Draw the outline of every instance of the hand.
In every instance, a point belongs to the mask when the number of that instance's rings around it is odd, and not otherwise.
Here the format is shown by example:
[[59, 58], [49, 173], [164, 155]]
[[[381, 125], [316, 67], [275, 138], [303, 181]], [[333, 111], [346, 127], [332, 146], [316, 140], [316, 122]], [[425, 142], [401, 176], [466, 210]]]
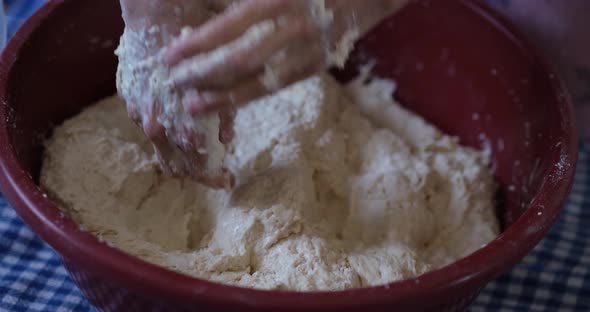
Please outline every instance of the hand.
[[[176, 138], [169, 138], [166, 134], [164, 127], [157, 121], [157, 117], [162, 107], [155, 102], [151, 106], [153, 111], [146, 114], [140, 114], [137, 105], [132, 102], [127, 102], [127, 108], [129, 116], [144, 132], [147, 138], [151, 141], [158, 160], [163, 170], [169, 174], [182, 177], [187, 176], [211, 188], [222, 188], [235, 185], [234, 178], [229, 171], [222, 169], [221, 173], [217, 175], [211, 175], [201, 169], [207, 167], [208, 158], [208, 154], [201, 154], [199, 151], [206, 148], [204, 135], [196, 132], [192, 129], [185, 129], [176, 132]], [[220, 123], [219, 141], [224, 144], [230, 143], [233, 138], [233, 122], [235, 114], [231, 109], [226, 109], [219, 113]], [[176, 145], [171, 142], [181, 142]]]
[[[205, 147], [205, 135], [195, 130], [175, 127], [167, 131], [158, 121], [164, 105], [171, 104], [162, 102], [150, 89], [150, 73], [154, 68], [137, 68], [142, 61], [156, 56], [162, 48], [169, 44], [173, 37], [177, 36], [183, 26], [198, 26], [208, 19], [220, 0], [198, 1], [174, 0], [157, 0], [146, 2], [142, 0], [121, 0], [123, 15], [126, 25], [126, 34], [120, 43], [126, 47], [124, 55], [120, 55], [120, 69], [118, 73], [118, 85], [132, 84], [119, 89], [120, 93], [125, 99], [129, 116], [144, 132], [151, 141], [162, 168], [169, 173], [180, 176], [188, 176], [208, 186], [218, 188], [233, 184], [233, 177], [226, 171], [214, 176], [202, 169], [207, 168], [208, 156], [202, 152]], [[233, 136], [233, 109], [228, 108], [218, 113], [220, 117], [219, 142], [229, 143]], [[158, 26], [160, 31], [152, 33], [146, 30], [153, 26]], [[142, 33], [150, 34], [146, 37], [136, 36]], [[124, 68], [135, 68], [131, 71]]]
[[[166, 56], [167, 63], [183, 74], [177, 75], [175, 80], [179, 87], [194, 88], [200, 91], [199, 95], [187, 100], [185, 107], [188, 111], [196, 115], [219, 110], [227, 106], [243, 104], [313, 75], [331, 65], [342, 66], [356, 36], [363, 35], [384, 18], [404, 5], [409, 0], [324, 0], [328, 15], [322, 15], [322, 1], [314, 0], [243, 0], [228, 8], [223, 13], [207, 22], [187, 37], [172, 43], [169, 47]], [[182, 67], [190, 63], [191, 58], [210, 52], [239, 38], [253, 26], [270, 19], [277, 27], [265, 37], [251, 45], [243, 45], [229, 52], [224, 60], [208, 67], [205, 73], [188, 70]]]

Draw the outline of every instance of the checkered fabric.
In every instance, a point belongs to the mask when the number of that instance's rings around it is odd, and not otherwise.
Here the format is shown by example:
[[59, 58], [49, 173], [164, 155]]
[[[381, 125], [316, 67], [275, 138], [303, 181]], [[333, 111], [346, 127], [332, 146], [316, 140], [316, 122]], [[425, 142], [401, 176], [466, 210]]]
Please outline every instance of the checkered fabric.
[[543, 241], [519, 264], [510, 272], [502, 276], [486, 287], [471, 308], [472, 312], [492, 311], [590, 311], [590, 152], [590, 144], [582, 144], [580, 148], [578, 165], [572, 192], [565, 208], [555, 225]]
[[62, 264], [59, 257], [25, 225], [3, 198], [0, 201], [0, 312], [17, 311], [91, 311], [90, 306], [82, 294], [69, 277]]
[[33, 13], [43, 4], [47, 1], [45, 0], [4, 0], [3, 2], [6, 9], [7, 21], [7, 37], [10, 38], [16, 31], [21, 24]]
[[[474, 312], [492, 311], [590, 311], [590, 192], [590, 144], [581, 144], [578, 168], [572, 193], [563, 213], [549, 234], [534, 251], [510, 272], [502, 276], [488, 286], [477, 299], [470, 309]], [[62, 312], [95, 311], [68, 276], [57, 254], [36, 236], [20, 219], [4, 199], [0, 196], [0, 312], [27, 311], [55, 311]], [[22, 21], [44, 2], [43, 0], [5, 0], [4, 4], [8, 6], [8, 35], [11, 36]]]

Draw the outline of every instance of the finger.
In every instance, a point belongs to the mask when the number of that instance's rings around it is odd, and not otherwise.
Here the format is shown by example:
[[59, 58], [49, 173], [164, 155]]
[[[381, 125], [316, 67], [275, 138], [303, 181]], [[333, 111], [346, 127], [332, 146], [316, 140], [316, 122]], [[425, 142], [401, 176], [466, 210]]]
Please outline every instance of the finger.
[[178, 131], [177, 130], [175, 141], [178, 146], [183, 152], [191, 154], [200, 152], [205, 146], [206, 141], [203, 133], [199, 133], [194, 129], [184, 128]]
[[128, 103], [126, 106], [128, 117], [134, 121], [138, 121], [141, 119], [140, 116], [139, 111], [135, 108], [137, 108], [137, 105], [132, 103]]
[[151, 119], [143, 124], [143, 130], [146, 136], [151, 142], [159, 162], [163, 170], [168, 173], [172, 173], [172, 168], [170, 162], [174, 152], [173, 148], [174, 147], [170, 145], [166, 136], [165, 129], [156, 121]]
[[284, 8], [289, 5], [290, 0], [267, 0], [263, 1], [245, 0], [234, 5], [229, 8], [220, 15], [214, 18], [200, 27], [187, 38], [174, 42], [166, 52], [165, 59], [169, 66], [174, 66], [184, 59], [197, 54], [206, 52], [236, 39], [246, 30], [251, 26], [263, 20], [271, 18], [277, 15]]
[[211, 173], [207, 170], [208, 154], [206, 153], [200, 153], [196, 151], [184, 151], [187, 163], [186, 164], [186, 174], [194, 180], [201, 183], [211, 187], [218, 187], [219, 182], [211, 177]]
[[213, 176], [199, 175], [192, 177], [197, 181], [211, 188], [219, 189], [222, 188], [232, 188], [235, 184], [235, 176], [228, 170], [222, 167], [222, 172], [218, 175]]
[[257, 75], [264, 71], [265, 63], [274, 58], [276, 63], [281, 62], [281, 58], [285, 58], [285, 53], [280, 53], [294, 41], [306, 41], [311, 34], [312, 27], [305, 21], [289, 23], [289, 27], [285, 27], [265, 40], [261, 40], [253, 44], [246, 45], [235, 50], [222, 61], [213, 65], [204, 73], [196, 73], [198, 72], [183, 69], [183, 74], [173, 75], [176, 85], [180, 87], [192, 87], [198, 89], [213, 89], [228, 88], [252, 76]]
[[164, 127], [160, 125], [157, 121], [149, 119], [143, 126], [143, 129], [145, 134], [149, 140], [157, 146], [163, 148], [169, 145], [166, 136]]
[[178, 146], [181, 151], [184, 164], [184, 168], [182, 174], [191, 178], [196, 181], [211, 187], [217, 187], [215, 181], [209, 178], [209, 172], [207, 172], [207, 165], [209, 156], [205, 150], [206, 146], [204, 146], [205, 140], [204, 136], [191, 131], [178, 135], [182, 137], [177, 140], [181, 142]]
[[206, 148], [206, 141], [205, 134], [198, 132], [191, 128], [181, 128], [176, 133], [175, 141], [178, 147], [181, 151], [183, 155], [185, 174], [186, 174], [194, 177], [204, 175], [200, 172], [206, 170], [208, 160], [208, 156]]
[[223, 109], [219, 113], [220, 122], [219, 133], [219, 141], [224, 144], [228, 144], [232, 141], [235, 134], [234, 129], [234, 122], [236, 111], [236, 106], [230, 105]]
[[215, 172], [208, 171], [207, 166], [208, 154], [192, 153], [185, 154], [187, 162], [186, 166], [188, 175], [194, 180], [211, 188], [223, 188], [234, 187], [235, 179], [232, 173], [225, 168], [222, 168]]
[[179, 148], [182, 152], [184, 160], [184, 166], [181, 172], [177, 172], [177, 175], [190, 177], [194, 180], [211, 188], [223, 188], [233, 186], [234, 176], [222, 167], [219, 172], [209, 172], [207, 168], [207, 164], [209, 157], [205, 149], [206, 139], [204, 134], [194, 131], [194, 129], [184, 128], [178, 132], [176, 139]]
[[269, 88], [269, 83], [258, 77], [250, 80], [242, 84], [231, 90], [218, 93], [208, 92], [197, 95], [192, 98], [185, 99], [185, 108], [191, 115], [199, 115], [221, 110], [230, 105], [242, 105], [256, 99], [274, 92], [281, 88], [283, 88], [308, 77], [320, 71], [323, 67], [323, 63], [314, 62], [310, 62], [302, 66], [296, 63], [292, 63], [287, 66], [278, 69], [274, 72], [273, 85]]

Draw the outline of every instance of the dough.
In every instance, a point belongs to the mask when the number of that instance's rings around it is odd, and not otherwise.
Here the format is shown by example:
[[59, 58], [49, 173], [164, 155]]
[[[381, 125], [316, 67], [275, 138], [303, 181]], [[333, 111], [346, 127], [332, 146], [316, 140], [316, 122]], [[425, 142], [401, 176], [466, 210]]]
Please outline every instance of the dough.
[[251, 103], [238, 111], [235, 124], [236, 138], [229, 147], [223, 163], [236, 174], [238, 185], [233, 191], [208, 189], [189, 180], [169, 177], [161, 173], [151, 145], [127, 117], [124, 103], [115, 97], [103, 100], [56, 128], [53, 136], [47, 143], [40, 184], [83, 228], [120, 249], [152, 263], [193, 276], [223, 283], [255, 288], [305, 291], [316, 290], [335, 290], [379, 285], [414, 276], [450, 263], [473, 252], [496, 237], [500, 231], [494, 210], [495, 187], [487, 153], [460, 146], [457, 139], [444, 135], [424, 120], [393, 102], [393, 83], [376, 79], [367, 86], [360, 78], [344, 88], [326, 74], [308, 79], [276, 94]]

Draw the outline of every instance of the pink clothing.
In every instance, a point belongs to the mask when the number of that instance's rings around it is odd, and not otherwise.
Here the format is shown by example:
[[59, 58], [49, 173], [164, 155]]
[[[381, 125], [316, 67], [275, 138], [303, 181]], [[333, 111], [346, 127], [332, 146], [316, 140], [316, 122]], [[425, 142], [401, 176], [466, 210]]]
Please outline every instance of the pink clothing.
[[563, 77], [571, 93], [575, 107], [579, 131], [581, 139], [590, 139], [590, 0], [488, 0], [488, 2], [507, 16], [549, 57]]

